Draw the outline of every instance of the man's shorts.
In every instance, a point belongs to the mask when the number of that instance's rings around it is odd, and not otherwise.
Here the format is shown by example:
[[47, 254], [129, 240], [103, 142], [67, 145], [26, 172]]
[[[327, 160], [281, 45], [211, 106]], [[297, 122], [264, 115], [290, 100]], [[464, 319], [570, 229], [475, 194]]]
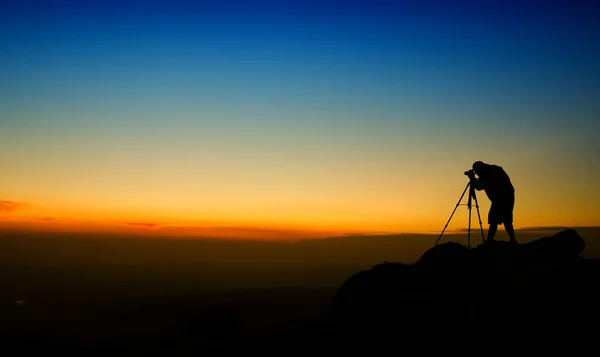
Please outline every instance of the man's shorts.
[[506, 223], [513, 223], [513, 212], [515, 199], [514, 195], [509, 195], [493, 200], [488, 214], [488, 224], [496, 224], [500, 225]]

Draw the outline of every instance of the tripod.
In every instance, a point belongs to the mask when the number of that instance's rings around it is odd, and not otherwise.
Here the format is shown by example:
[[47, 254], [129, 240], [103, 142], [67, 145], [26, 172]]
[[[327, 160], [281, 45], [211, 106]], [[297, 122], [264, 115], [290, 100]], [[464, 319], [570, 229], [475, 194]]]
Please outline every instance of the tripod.
[[448, 225], [465, 194], [469, 189], [469, 195], [467, 205], [469, 211], [468, 234], [468, 240], [467, 247], [470, 248], [471, 223], [471, 216], [472, 200], [474, 200], [477, 211], [482, 237], [482, 241], [484, 241], [484, 234], [480, 215], [479, 206], [477, 200], [476, 193], [471, 181], [469, 181], [458, 201], [452, 213], [443, 230], [437, 240], [434, 246], [438, 246], [437, 245], [440, 239], [444, 233]]

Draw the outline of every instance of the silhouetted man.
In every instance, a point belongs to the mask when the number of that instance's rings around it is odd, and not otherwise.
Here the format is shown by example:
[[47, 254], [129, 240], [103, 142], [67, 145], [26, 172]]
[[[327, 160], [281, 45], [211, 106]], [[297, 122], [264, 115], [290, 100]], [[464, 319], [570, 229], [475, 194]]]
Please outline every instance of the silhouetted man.
[[510, 238], [510, 243], [517, 243], [515, 236], [513, 224], [513, 213], [515, 198], [514, 194], [515, 190], [509, 177], [502, 167], [477, 161], [472, 166], [474, 172], [475, 172], [479, 178], [471, 177], [472, 186], [477, 190], [484, 190], [491, 202], [491, 206], [488, 215], [488, 221], [489, 227], [487, 241], [492, 241], [496, 233], [499, 224], [503, 224]]

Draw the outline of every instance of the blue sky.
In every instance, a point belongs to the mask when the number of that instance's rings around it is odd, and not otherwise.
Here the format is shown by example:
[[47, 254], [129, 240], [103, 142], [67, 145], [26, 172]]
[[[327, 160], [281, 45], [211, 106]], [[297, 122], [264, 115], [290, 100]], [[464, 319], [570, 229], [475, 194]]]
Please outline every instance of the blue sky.
[[484, 115], [489, 111], [528, 114], [533, 118], [540, 114], [551, 117], [567, 108], [576, 108], [586, 114], [594, 104], [599, 78], [600, 51], [595, 43], [598, 35], [597, 6], [576, 10], [573, 2], [563, 6], [526, 6], [509, 2], [496, 2], [483, 7], [461, 2], [457, 5], [415, 5], [408, 2], [339, 2], [197, 2], [132, 2], [60, 2], [63, 7], [52, 7], [50, 1], [38, 7], [21, 5], [6, 12], [1, 45], [6, 56], [1, 76], [9, 86], [4, 88], [4, 102], [34, 101], [38, 104], [51, 106], [69, 100], [75, 106], [118, 106], [125, 102], [171, 110], [206, 105], [207, 109], [227, 106], [234, 97], [238, 108], [243, 106], [260, 115], [275, 108], [297, 110], [308, 107], [341, 111], [343, 116], [356, 112], [395, 118], [400, 110], [447, 111], [463, 117]]

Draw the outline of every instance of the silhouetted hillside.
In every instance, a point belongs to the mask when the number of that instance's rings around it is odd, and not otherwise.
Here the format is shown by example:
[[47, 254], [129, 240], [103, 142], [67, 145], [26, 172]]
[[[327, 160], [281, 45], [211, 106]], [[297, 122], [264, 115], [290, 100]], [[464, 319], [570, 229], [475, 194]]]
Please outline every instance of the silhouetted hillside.
[[501, 241], [487, 242], [471, 249], [455, 242], [440, 244], [426, 251], [418, 261], [412, 264], [384, 263], [354, 274], [338, 289], [332, 302], [331, 313], [339, 332], [350, 340], [367, 341], [394, 341], [405, 346], [416, 341], [427, 341], [432, 346], [443, 341], [451, 344], [446, 348], [466, 351], [473, 342], [482, 341], [495, 345], [512, 346], [518, 344], [535, 345], [539, 348], [561, 345], [580, 347], [587, 342], [585, 336], [593, 332], [600, 316], [600, 291], [599, 286], [600, 260], [581, 258], [585, 246], [584, 239], [574, 230], [570, 229], [523, 244], [515, 245]]

